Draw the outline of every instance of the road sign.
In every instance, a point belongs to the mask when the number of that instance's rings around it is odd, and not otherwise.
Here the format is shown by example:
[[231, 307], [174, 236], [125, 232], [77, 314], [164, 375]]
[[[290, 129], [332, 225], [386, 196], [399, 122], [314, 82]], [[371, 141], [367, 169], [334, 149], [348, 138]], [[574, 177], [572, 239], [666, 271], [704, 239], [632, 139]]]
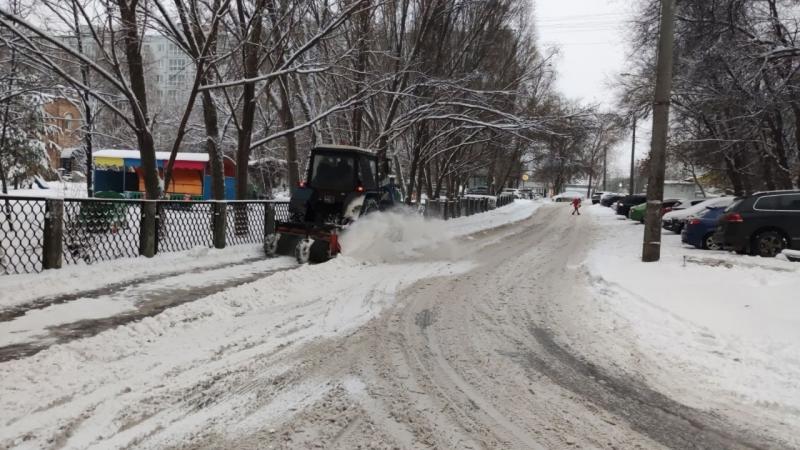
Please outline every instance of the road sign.
[[527, 174], [523, 174], [525, 175], [522, 175], [522, 180], [526, 182], [527, 181], [529, 180], [529, 176]]

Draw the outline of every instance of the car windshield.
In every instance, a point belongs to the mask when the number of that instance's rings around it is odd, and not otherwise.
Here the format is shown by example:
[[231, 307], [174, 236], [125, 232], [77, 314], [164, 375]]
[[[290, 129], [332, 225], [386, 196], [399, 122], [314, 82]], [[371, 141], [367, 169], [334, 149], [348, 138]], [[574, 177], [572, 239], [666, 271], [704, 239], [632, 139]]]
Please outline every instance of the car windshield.
[[348, 155], [330, 154], [319, 153], [314, 156], [310, 185], [316, 188], [343, 191], [353, 190], [355, 187], [355, 162], [353, 157]]

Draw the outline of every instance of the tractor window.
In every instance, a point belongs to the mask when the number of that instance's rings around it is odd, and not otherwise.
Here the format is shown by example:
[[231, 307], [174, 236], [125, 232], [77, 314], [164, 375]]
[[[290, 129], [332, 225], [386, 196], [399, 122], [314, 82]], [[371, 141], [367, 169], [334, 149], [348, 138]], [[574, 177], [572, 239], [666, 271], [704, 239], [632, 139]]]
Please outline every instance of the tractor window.
[[311, 185], [316, 188], [343, 191], [349, 191], [354, 189], [355, 171], [355, 166], [354, 159], [348, 156], [334, 155], [316, 154], [313, 159], [313, 166], [311, 180]]
[[376, 181], [375, 172], [376, 165], [375, 162], [363, 157], [359, 158], [360, 172], [360, 179], [365, 189], [372, 190], [377, 189], [377, 185]]

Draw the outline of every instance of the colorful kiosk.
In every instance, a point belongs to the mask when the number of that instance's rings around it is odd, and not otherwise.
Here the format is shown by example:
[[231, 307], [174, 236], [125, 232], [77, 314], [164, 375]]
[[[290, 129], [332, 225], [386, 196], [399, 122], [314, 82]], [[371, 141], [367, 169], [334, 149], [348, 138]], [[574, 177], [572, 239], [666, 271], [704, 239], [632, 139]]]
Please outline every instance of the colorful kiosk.
[[[95, 192], [118, 192], [128, 198], [142, 198], [145, 190], [139, 150], [101, 150], [93, 152]], [[209, 157], [207, 153], [182, 153], [178, 152], [174, 163], [172, 179], [169, 186], [165, 189], [168, 197], [182, 199], [203, 200], [212, 199], [212, 190]], [[230, 158], [224, 157], [225, 199], [235, 199], [235, 163]], [[159, 175], [162, 179], [170, 156], [170, 152], [156, 152], [156, 156]]]

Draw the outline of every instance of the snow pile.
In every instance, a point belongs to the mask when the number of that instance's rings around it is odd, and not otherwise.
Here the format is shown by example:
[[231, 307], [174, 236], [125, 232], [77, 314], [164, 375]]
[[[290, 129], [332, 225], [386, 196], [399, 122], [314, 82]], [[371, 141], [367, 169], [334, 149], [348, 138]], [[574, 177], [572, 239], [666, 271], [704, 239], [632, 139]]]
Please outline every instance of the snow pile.
[[[637, 355], [650, 355], [649, 375], [656, 386], [684, 386], [680, 392], [672, 392], [688, 404], [701, 408], [724, 398], [731, 398], [745, 409], [758, 409], [761, 414], [800, 415], [800, 348], [796, 345], [800, 337], [800, 265], [779, 260], [740, 256], [719, 251], [703, 251], [682, 247], [679, 236], [665, 231], [662, 240], [662, 259], [659, 263], [641, 264], [642, 227], [631, 222], [615, 220], [612, 210], [596, 206], [587, 209], [601, 228], [601, 233], [585, 264], [593, 286], [598, 316], [605, 317], [607, 338], [623, 340], [638, 348]], [[599, 347], [616, 348], [606, 340], [599, 340]], [[632, 353], [625, 349], [618, 357], [629, 358]], [[617, 344], [619, 350], [630, 346]], [[646, 366], [637, 359], [636, 365]]]

